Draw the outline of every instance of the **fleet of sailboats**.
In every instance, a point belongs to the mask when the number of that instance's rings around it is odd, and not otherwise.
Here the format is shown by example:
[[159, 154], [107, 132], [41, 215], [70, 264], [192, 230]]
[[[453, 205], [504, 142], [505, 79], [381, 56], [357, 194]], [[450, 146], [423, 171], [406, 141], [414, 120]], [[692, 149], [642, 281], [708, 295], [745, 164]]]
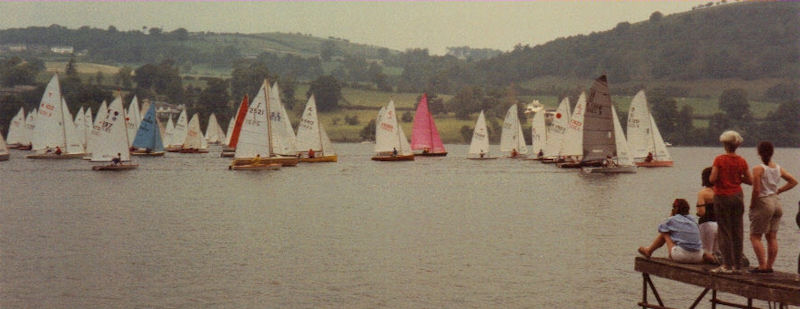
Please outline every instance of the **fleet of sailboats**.
[[[170, 116], [165, 128], [156, 115], [156, 104], [145, 103], [146, 110], [139, 110], [138, 99], [134, 96], [126, 110], [119, 94], [110, 105], [102, 103], [94, 120], [90, 108], [80, 107], [73, 119], [61, 92], [58, 77], [54, 75], [45, 89], [39, 107], [26, 114], [22, 107], [10, 121], [7, 141], [0, 135], [0, 160], [8, 160], [8, 148], [24, 148], [28, 144], [36, 152], [26, 158], [71, 158], [85, 155], [94, 162], [114, 162], [114, 164], [93, 167], [93, 169], [132, 169], [139, 165], [129, 163], [131, 155], [163, 156], [165, 149], [178, 152], [208, 152], [208, 143], [222, 143], [222, 156], [228, 154], [235, 157], [228, 168], [236, 170], [263, 170], [295, 165], [299, 162], [336, 162], [338, 157], [319, 117], [314, 96], [309, 96], [295, 135], [288, 114], [281, 101], [278, 84], [270, 85], [266, 79], [251, 103], [245, 95], [236, 114], [229, 123], [226, 133], [212, 112], [204, 135], [200, 128], [198, 112], [187, 121], [187, 109], [182, 109], [175, 124]], [[511, 157], [524, 157], [532, 150], [531, 158], [545, 162], [559, 162], [559, 167], [581, 167], [584, 173], [635, 173], [637, 166], [671, 166], [673, 162], [648, 107], [644, 91], [636, 94], [629, 109], [626, 138], [609, 94], [606, 76], [601, 76], [594, 81], [588, 95], [581, 93], [572, 112], [568, 98], [563, 98], [548, 124], [545, 110], [536, 110], [531, 121], [532, 148], [526, 145], [516, 103], [509, 107], [503, 122], [499, 150]], [[399, 161], [414, 160], [415, 155], [443, 156], [447, 153], [428, 107], [427, 96], [423, 93], [417, 106], [410, 143], [398, 121], [394, 101], [381, 108], [376, 119], [373, 161]], [[481, 111], [476, 121], [467, 155], [468, 159], [498, 159], [491, 154], [485, 113]]]
[[446, 156], [447, 152], [441, 140], [438, 130], [428, 107], [427, 99], [427, 95], [423, 93], [416, 110], [412, 129], [411, 150], [420, 151], [414, 154], [417, 156]]

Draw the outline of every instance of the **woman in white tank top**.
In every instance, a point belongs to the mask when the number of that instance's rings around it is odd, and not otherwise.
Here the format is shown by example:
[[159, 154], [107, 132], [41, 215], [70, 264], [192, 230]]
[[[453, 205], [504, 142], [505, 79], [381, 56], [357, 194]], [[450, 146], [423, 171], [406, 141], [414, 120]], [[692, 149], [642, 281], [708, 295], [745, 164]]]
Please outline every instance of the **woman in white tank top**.
[[[753, 189], [749, 215], [751, 223], [750, 232], [750, 239], [759, 264], [758, 268], [750, 271], [756, 273], [769, 273], [773, 272], [772, 268], [778, 252], [778, 246], [776, 237], [779, 224], [782, 213], [782, 209], [777, 196], [781, 193], [791, 189], [797, 185], [797, 180], [790, 174], [770, 159], [775, 151], [771, 142], [759, 142], [757, 149], [763, 163], [753, 167]], [[766, 253], [762, 241], [762, 235], [766, 235], [767, 243]], [[786, 184], [779, 188], [778, 184], [781, 178], [785, 180]]]

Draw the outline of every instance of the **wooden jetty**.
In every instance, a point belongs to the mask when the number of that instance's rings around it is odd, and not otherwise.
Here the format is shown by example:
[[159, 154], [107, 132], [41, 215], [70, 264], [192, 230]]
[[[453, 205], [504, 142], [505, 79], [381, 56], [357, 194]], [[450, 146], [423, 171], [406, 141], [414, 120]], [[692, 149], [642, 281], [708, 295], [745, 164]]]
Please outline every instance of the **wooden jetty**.
[[[689, 308], [695, 308], [709, 291], [713, 291], [710, 300], [712, 308], [716, 308], [718, 304], [738, 308], [756, 308], [751, 304], [754, 299], [775, 303], [776, 308], [787, 308], [791, 305], [800, 306], [800, 275], [780, 272], [775, 272], [767, 274], [752, 274], [748, 272], [740, 274], [720, 274], [708, 272], [716, 265], [704, 264], [683, 264], [674, 262], [664, 258], [653, 258], [635, 257], [635, 270], [642, 273], [643, 279], [643, 292], [642, 301], [637, 304], [643, 308], [664, 309], [672, 308], [664, 305], [650, 277], [652, 275], [685, 283], [705, 288]], [[738, 304], [721, 300], [717, 296], [717, 292], [729, 293], [747, 298], [747, 304]], [[658, 304], [652, 304], [648, 302], [648, 286], [657, 300]]]

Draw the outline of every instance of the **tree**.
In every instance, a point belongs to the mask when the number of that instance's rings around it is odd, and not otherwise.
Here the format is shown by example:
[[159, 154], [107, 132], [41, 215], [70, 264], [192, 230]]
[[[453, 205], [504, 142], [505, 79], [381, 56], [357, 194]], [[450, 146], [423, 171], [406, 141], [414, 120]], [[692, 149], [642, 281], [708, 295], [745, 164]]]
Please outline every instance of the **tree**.
[[231, 90], [232, 96], [236, 99], [240, 99], [247, 93], [252, 99], [259, 90], [265, 79], [273, 80], [272, 76], [265, 62], [254, 60], [240, 59], [234, 62], [231, 81]]
[[374, 141], [375, 139], [376, 121], [375, 119], [371, 119], [369, 123], [363, 127], [359, 134], [359, 137], [364, 141]]
[[473, 128], [466, 125], [463, 125], [460, 130], [460, 134], [464, 142], [468, 143], [472, 141], [471, 140], [473, 133]]
[[120, 86], [129, 90], [132, 86], [132, 69], [127, 66], [122, 66], [114, 76], [115, 85]]
[[338, 101], [342, 98], [341, 91], [341, 87], [339, 82], [335, 77], [329, 75], [321, 76], [312, 82], [306, 95], [309, 98], [313, 93], [317, 104], [318, 110], [322, 112], [327, 111], [332, 111], [338, 109]]
[[726, 113], [724, 114], [735, 123], [739, 123], [745, 121], [750, 120], [752, 117], [747, 97], [747, 93], [744, 89], [738, 88], [733, 89], [728, 89], [724, 90], [719, 99], [719, 106], [722, 111]]
[[70, 58], [70, 59], [66, 66], [65, 70], [65, 74], [67, 78], [78, 78], [78, 74], [77, 67], [74, 56]]
[[662, 19], [663, 15], [662, 13], [658, 11], [655, 11], [650, 15], [649, 20], [650, 22], [654, 23], [658, 22]]
[[483, 93], [481, 88], [476, 86], [468, 86], [461, 89], [449, 102], [450, 110], [455, 112], [456, 118], [464, 120], [469, 119], [471, 114], [475, 113], [481, 110], [481, 101], [483, 97]]
[[337, 49], [335, 42], [329, 40], [327, 41], [323, 41], [320, 45], [320, 58], [324, 61], [330, 61], [332, 57], [336, 53]]
[[104, 74], [101, 72], [103, 71], [97, 71], [95, 75], [95, 81], [97, 85], [102, 85], [104, 78]]

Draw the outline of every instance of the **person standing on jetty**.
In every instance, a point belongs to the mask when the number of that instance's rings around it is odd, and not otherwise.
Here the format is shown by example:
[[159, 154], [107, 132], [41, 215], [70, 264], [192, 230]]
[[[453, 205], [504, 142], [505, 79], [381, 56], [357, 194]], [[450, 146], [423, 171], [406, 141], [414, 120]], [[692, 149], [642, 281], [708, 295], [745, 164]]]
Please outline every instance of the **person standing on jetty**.
[[701, 180], [703, 188], [697, 194], [696, 212], [699, 219], [698, 221], [703, 249], [703, 260], [708, 263], [715, 264], [720, 264], [715, 255], [719, 255], [719, 249], [717, 241], [717, 235], [718, 227], [714, 213], [713, 200], [714, 198], [713, 185], [709, 180], [712, 168], [707, 166], [701, 173]]
[[[761, 141], [756, 148], [763, 163], [753, 167], [752, 172], [753, 177], [751, 205], [749, 210], [750, 228], [750, 240], [759, 264], [758, 268], [752, 269], [752, 273], [771, 273], [778, 252], [777, 233], [782, 213], [782, 209], [778, 195], [795, 187], [799, 183], [792, 175], [771, 160], [774, 150], [773, 143], [766, 141]], [[761, 239], [766, 233], [767, 247], [766, 253]], [[787, 183], [783, 186], [778, 188], [778, 183], [782, 177]]]
[[752, 178], [746, 161], [735, 153], [736, 149], [742, 144], [743, 140], [739, 133], [730, 130], [722, 133], [719, 140], [723, 145], [725, 153], [717, 156], [713, 161], [711, 173], [709, 179], [713, 184], [714, 198], [714, 212], [717, 218], [718, 230], [718, 239], [722, 260], [720, 266], [710, 271], [717, 273], [728, 273], [741, 272], [743, 265], [742, 259], [743, 253], [743, 218], [744, 210], [743, 195], [741, 183], [752, 185]]
[[689, 214], [691, 208], [685, 199], [675, 199], [672, 205], [671, 216], [663, 223], [659, 225], [658, 230], [659, 234], [649, 247], [639, 247], [638, 252], [644, 256], [649, 258], [655, 250], [666, 244], [669, 259], [681, 263], [701, 263], [703, 260], [703, 252], [700, 237], [700, 232], [697, 222], [697, 218]]

